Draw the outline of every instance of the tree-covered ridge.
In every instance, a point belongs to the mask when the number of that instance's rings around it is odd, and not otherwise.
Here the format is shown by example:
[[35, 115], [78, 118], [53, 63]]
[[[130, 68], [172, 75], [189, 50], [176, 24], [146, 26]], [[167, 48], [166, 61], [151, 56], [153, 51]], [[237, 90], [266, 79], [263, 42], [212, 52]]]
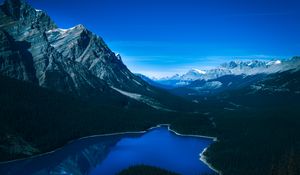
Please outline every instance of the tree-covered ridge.
[[179, 174], [165, 170], [161, 169], [162, 168], [155, 167], [144, 165], [135, 165], [137, 166], [133, 166], [121, 171], [118, 175], [179, 175]]
[[202, 133], [212, 127], [210, 120], [205, 115], [174, 112], [165, 112], [145, 107], [131, 101], [135, 108], [131, 109], [126, 108], [128, 101], [122, 102], [118, 105], [107, 104], [101, 103], [101, 99], [86, 100], [60, 93], [36, 86], [36, 85], [9, 78], [4, 76], [0, 76], [0, 129], [0, 160], [3, 161], [26, 157], [40, 153], [47, 152], [64, 145], [71, 140], [85, 136], [98, 134], [131, 131], [141, 131], [162, 123], [169, 123], [175, 126], [180, 125], [185, 119], [191, 119], [192, 123], [180, 127], [192, 132], [193, 128], [201, 126]]

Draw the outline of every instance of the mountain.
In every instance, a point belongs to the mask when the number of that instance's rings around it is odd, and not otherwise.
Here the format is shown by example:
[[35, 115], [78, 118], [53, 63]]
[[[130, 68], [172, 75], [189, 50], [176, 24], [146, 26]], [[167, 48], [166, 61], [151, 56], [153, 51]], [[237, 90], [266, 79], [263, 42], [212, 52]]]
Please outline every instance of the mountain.
[[[64, 45], [74, 46], [62, 53], [57, 47], [54, 47], [54, 40], [52, 36], [59, 30], [56, 25], [47, 14], [39, 10], [36, 10], [26, 3], [18, 0], [6, 0], [1, 7], [0, 13], [1, 19], [1, 24], [0, 31], [1, 41], [0, 45], [1, 49], [0, 65], [1, 65], [0, 73], [7, 76], [21, 80], [28, 81], [41, 86], [56, 90], [61, 92], [72, 93], [79, 95], [87, 95], [90, 93], [94, 93], [104, 91], [108, 92], [111, 91], [107, 84], [90, 71], [89, 68], [70, 57], [63, 55], [67, 52], [75, 52], [84, 51], [86, 47], [82, 43], [82, 39], [90, 39], [87, 35], [88, 31], [81, 26], [75, 27], [69, 30], [80, 35], [73, 37], [74, 40], [62, 41]], [[76, 41], [81, 48], [76, 48]], [[69, 35], [70, 39], [73, 36]]]
[[[0, 7], [0, 103], [0, 157], [1, 161], [31, 156], [40, 153], [50, 151], [61, 146], [74, 139], [89, 135], [118, 132], [133, 130], [144, 130], [160, 123], [181, 122], [184, 111], [191, 111], [195, 109], [191, 102], [171, 94], [164, 90], [153, 87], [139, 77], [134, 74], [123, 64], [121, 56], [112, 52], [102, 39], [90, 31], [81, 24], [68, 29], [60, 29], [45, 12], [35, 9], [25, 2], [18, 0], [6, 0]], [[202, 118], [208, 122], [201, 122], [208, 126], [210, 121], [204, 117]]]
[[98, 134], [131, 131], [135, 130], [137, 131], [146, 129], [161, 123], [176, 121], [180, 118], [184, 119], [185, 115], [182, 117], [177, 113], [171, 113], [152, 109], [154, 108], [148, 108], [142, 103], [138, 103], [133, 100], [128, 102], [135, 107], [125, 108], [105, 101], [105, 103], [94, 102], [89, 99], [85, 99], [71, 95], [64, 94], [50, 89], [44, 88], [32, 83], [19, 80], [0, 75], [0, 130], [0, 161], [5, 161], [20, 158], [28, 157], [53, 150], [64, 145], [71, 140], [85, 136]]
[[203, 71], [197, 69], [193, 69], [182, 75], [177, 74], [171, 77], [167, 77], [159, 79], [153, 79], [151, 84], [154, 86], [166, 89], [173, 94], [188, 98], [189, 99], [196, 99], [193, 97], [202, 96], [208, 96], [215, 95], [222, 92], [237, 90], [247, 87], [253, 87], [260, 88], [255, 86], [256, 83], [264, 80], [270, 75], [275, 76], [283, 72], [293, 70], [298, 70], [300, 66], [300, 57], [295, 57], [285, 60], [277, 60], [265, 61], [261, 60], [243, 61], [230, 61], [230, 62], [221, 64], [218, 68], [211, 69]]
[[[268, 175], [293, 174], [295, 175], [300, 173], [299, 165], [300, 151], [300, 136], [299, 132], [300, 124], [300, 72], [299, 67], [294, 69], [267, 75], [262, 79], [251, 85], [243, 87], [238, 89], [225, 91], [214, 95], [205, 97], [193, 96], [192, 99], [201, 102], [211, 103], [217, 108], [219, 103], [222, 102], [222, 111], [216, 119], [216, 124], [220, 130], [218, 139], [225, 140], [210, 147], [207, 156], [211, 158], [211, 163], [223, 170], [221, 174], [250, 174], [270, 174]], [[253, 162], [263, 162], [263, 167], [257, 168], [259, 165]]]
[[196, 80], [192, 82], [188, 85], [183, 87], [174, 88], [170, 91], [175, 94], [178, 95], [186, 97], [191, 96], [209, 96], [214, 95], [221, 92], [235, 90], [252, 85], [259, 81], [264, 79], [267, 75], [267, 74], [246, 75], [242, 74], [244, 75], [225, 75], [215, 79], [204, 80], [202, 79]]
[[[282, 72], [266, 75], [257, 79], [246, 85], [246, 84], [239, 87], [240, 88], [226, 90], [216, 94], [212, 96], [210, 96], [210, 100], [222, 101], [229, 104], [228, 108], [236, 110], [240, 109], [243, 106], [247, 108], [247, 110], [260, 109], [264, 106], [271, 112], [280, 109], [289, 109], [292, 113], [298, 110], [292, 106], [299, 106], [300, 86], [300, 67]], [[203, 99], [203, 97], [197, 98], [200, 96], [193, 96], [192, 99]]]
[[192, 69], [185, 74], [180, 77], [181, 80], [193, 80], [198, 79], [198, 77], [204, 76], [206, 73], [207, 72], [197, 69]]
[[173, 88], [180, 87], [185, 87], [190, 85], [194, 81], [198, 81], [202, 80], [204, 81], [208, 81], [219, 78], [219, 77], [232, 75], [232, 77], [242, 75], [251, 76], [259, 74], [270, 74], [292, 69], [300, 65], [300, 61], [299, 57], [295, 57], [288, 60], [275, 60], [267, 61], [261, 60], [239, 61], [232, 61], [225, 63], [221, 64], [219, 67], [207, 70], [191, 69], [186, 73], [182, 75], [177, 74], [171, 77], [167, 77], [155, 80], [154, 81], [163, 85], [173, 86]]
[[243, 90], [248, 93], [244, 95], [246, 96], [252, 94], [258, 94], [258, 93], [271, 95], [283, 93], [284, 94], [291, 94], [292, 97], [293, 93], [295, 97], [300, 95], [300, 67], [297, 67], [297, 68], [290, 70], [282, 72], [276, 74], [272, 74], [268, 76], [262, 81], [260, 81], [244, 89]]
[[[18, 0], [6, 0], [0, 7], [0, 74], [13, 78], [33, 83], [34, 84], [61, 92], [78, 96], [84, 98], [91, 98], [112, 104], [121, 101], [130, 101], [130, 99], [146, 104], [151, 107], [156, 109], [167, 110], [170, 101], [163, 98], [162, 93], [165, 97], [166, 92], [153, 87], [131, 72], [122, 62], [121, 56], [111, 51], [102, 38], [94, 34], [82, 25], [78, 25], [68, 29], [62, 29], [57, 26], [45, 12], [35, 9], [25, 2]], [[169, 94], [169, 99], [177, 98]]]
[[136, 73], [135, 75], [139, 77], [150, 85], [152, 85], [152, 86], [164, 89], [172, 89], [173, 87], [174, 86], [169, 86], [165, 84], [160, 84], [162, 83], [157, 82], [154, 80], [142, 74]]
[[[249, 97], [264, 98], [260, 96], [273, 96], [278, 98], [287, 96], [291, 96], [291, 98], [300, 94], [299, 84], [300, 66], [296, 68], [271, 74], [239, 75], [228, 75], [222, 76], [218, 78], [209, 80], [197, 80], [192, 82], [188, 85], [184, 87], [180, 87], [169, 90], [172, 93], [186, 98], [198, 102], [208, 98], [219, 99], [230, 101], [234, 101], [237, 103], [247, 101], [254, 101], [256, 100]], [[294, 58], [295, 63], [299, 61]], [[220, 103], [215, 101], [214, 103]], [[237, 99], [239, 100], [232, 100]]]

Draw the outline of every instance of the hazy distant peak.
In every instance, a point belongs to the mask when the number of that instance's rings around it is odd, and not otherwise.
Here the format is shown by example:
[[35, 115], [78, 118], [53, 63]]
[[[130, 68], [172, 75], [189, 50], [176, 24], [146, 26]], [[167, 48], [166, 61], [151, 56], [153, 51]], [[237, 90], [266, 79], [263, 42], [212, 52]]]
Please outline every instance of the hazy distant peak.
[[189, 71], [191, 72], [195, 72], [199, 74], [206, 74], [206, 72], [202, 70], [194, 68], [193, 68]]
[[270, 66], [271, 65], [278, 65], [282, 63], [282, 61], [280, 60], [275, 60], [273, 61], [269, 61], [266, 65]]
[[208, 69], [204, 71], [194, 68], [188, 71], [187, 73], [180, 75], [177, 74], [172, 77], [168, 77], [162, 78], [156, 81], [162, 82], [166, 82], [170, 85], [178, 86], [179, 85], [184, 85], [188, 84], [193, 81], [198, 80], [209, 80], [218, 78], [227, 75], [243, 75], [247, 76], [249, 75], [266, 74], [270, 74], [284, 71], [297, 68], [300, 64], [300, 57], [293, 57], [292, 59], [284, 60], [277, 59], [271, 60], [240, 60], [230, 61], [222, 64], [216, 68]]

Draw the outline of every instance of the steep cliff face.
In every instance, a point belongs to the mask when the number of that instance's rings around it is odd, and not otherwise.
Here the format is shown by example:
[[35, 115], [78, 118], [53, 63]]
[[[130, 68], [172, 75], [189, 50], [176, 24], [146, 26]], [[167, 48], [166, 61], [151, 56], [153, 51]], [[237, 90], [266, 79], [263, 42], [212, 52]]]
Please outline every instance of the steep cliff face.
[[82, 24], [68, 29], [64, 29], [58, 28], [48, 15], [43, 11], [35, 9], [25, 2], [18, 0], [6, 0], [0, 7], [0, 74], [24, 81], [28, 81], [40, 86], [52, 89], [60, 92], [74, 94], [81, 97], [87, 97], [92, 96], [110, 100], [114, 99], [122, 103], [127, 100], [131, 99], [147, 105], [157, 109], [165, 109], [169, 104], [174, 102], [173, 106], [178, 105], [178, 99], [159, 90], [151, 86], [140, 78], [129, 71], [122, 61], [121, 56], [112, 52], [102, 39], [87, 29]]
[[150, 94], [148, 85], [143, 81], [130, 72], [122, 62], [121, 57], [112, 52], [101, 38], [89, 31], [81, 24], [69, 29], [59, 29], [56, 25], [46, 13], [40, 10], [36, 10], [26, 3], [19, 0], [6, 0], [0, 8], [0, 73], [10, 77], [34, 83], [41, 86], [57, 90], [61, 92], [72, 93], [83, 96], [103, 91], [123, 95], [111, 87], [127, 91], [138, 93]]
[[[132, 74], [122, 62], [121, 58], [111, 51], [101, 38], [89, 31], [81, 24], [69, 29], [59, 29], [47, 14], [39, 10], [34, 9], [26, 3], [18, 0], [7, 0], [1, 7], [0, 15], [1, 23], [0, 27], [1, 33], [1, 60], [7, 64], [1, 63], [3, 73], [15, 78], [36, 82], [35, 77], [39, 85], [48, 87], [51, 86], [50, 80], [59, 73], [57, 84], [62, 83], [70, 87], [65, 88], [61, 87], [61, 90], [67, 90], [72, 91], [78, 87], [83, 80], [89, 81], [87, 75], [91, 74], [103, 80], [111, 86], [125, 90], [136, 88], [145, 84], [141, 79]], [[22, 62], [26, 62], [34, 65], [29, 69], [23, 64], [21, 64], [23, 68], [17, 66], [13, 63], [6, 61], [13, 54], [7, 53], [15, 49], [16, 54], [21, 54]], [[16, 74], [12, 74], [19, 69], [23, 70]], [[13, 70], [7, 70], [11, 65]], [[25, 75], [18, 75], [24, 72], [25, 70]], [[93, 87], [93, 82], [88, 83]], [[11, 46], [3, 46], [7, 44]]]
[[0, 30], [0, 43], [1, 47], [0, 48], [1, 56], [0, 58], [1, 72], [6, 75], [17, 79], [28, 81], [36, 82], [35, 73], [35, 71], [32, 64], [33, 62], [31, 54], [25, 49], [29, 47], [29, 44], [25, 42], [17, 42], [6, 32], [2, 30]]
[[[36, 51], [39, 47], [40, 52], [44, 52], [48, 49], [47, 40], [43, 34], [43, 32], [49, 29], [56, 27], [55, 25], [46, 14], [40, 11], [37, 11], [31, 7], [27, 4], [16, 0], [12, 0], [8, 1], [5, 1], [1, 7], [0, 14], [1, 51], [0, 64], [1, 62], [1, 72], [11, 77], [27, 81], [31, 81], [37, 83], [40, 76], [41, 76], [41, 72], [35, 70], [39, 68], [44, 69], [47, 64], [47, 60], [44, 56], [46, 54], [41, 54]], [[37, 61], [39, 64], [35, 65]]]
[[146, 84], [142, 80], [131, 73], [123, 63], [120, 56], [112, 52], [105, 43], [102, 39], [86, 29], [83, 25], [78, 25], [69, 29], [63, 29], [55, 28], [55, 29], [46, 31], [46, 35], [51, 46], [65, 58], [68, 58], [73, 61], [81, 64], [87, 69], [95, 76], [105, 81], [110, 86], [124, 90], [130, 91], [139, 89], [143, 89]]
[[[75, 84], [72, 80], [72, 78], [64, 68], [69, 67], [75, 67], [75, 63], [62, 62], [62, 55], [53, 48], [49, 43], [45, 32], [57, 27], [54, 23], [44, 12], [36, 10], [27, 4], [17, 0], [7, 0], [1, 7], [0, 15], [1, 13], [1, 48], [6, 48], [1, 50], [0, 56], [1, 73], [20, 80], [30, 81], [45, 87], [54, 88], [59, 91], [73, 92], [75, 88]], [[55, 77], [52, 76], [56, 76], [56, 80], [52, 83], [48, 83]]]

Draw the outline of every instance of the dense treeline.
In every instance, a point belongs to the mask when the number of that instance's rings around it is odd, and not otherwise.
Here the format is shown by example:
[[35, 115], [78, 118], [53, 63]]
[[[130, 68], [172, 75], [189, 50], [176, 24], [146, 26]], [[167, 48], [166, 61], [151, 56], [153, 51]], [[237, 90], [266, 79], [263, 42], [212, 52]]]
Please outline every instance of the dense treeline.
[[135, 104], [135, 108], [131, 107], [127, 104], [123, 106], [119, 104], [114, 105], [102, 103], [85, 101], [71, 96], [62, 94], [36, 86], [32, 84], [0, 76], [0, 129], [0, 160], [3, 161], [24, 157], [52, 150], [65, 144], [70, 140], [89, 135], [127, 131], [137, 131], [144, 130], [161, 123], [178, 123], [186, 117], [194, 119], [190, 126], [198, 126], [204, 130], [210, 127], [210, 122], [205, 116], [175, 112], [165, 112], [154, 110], [146, 106]]
[[[284, 87], [290, 89], [287, 91], [277, 91], [271, 88], [253, 93], [249, 89], [244, 89], [237, 91], [227, 92], [217, 97], [229, 102], [241, 105], [235, 110], [226, 110], [220, 111], [215, 114], [215, 121], [217, 125], [217, 136], [220, 141], [210, 147], [207, 153], [209, 160], [214, 166], [225, 174], [234, 175], [251, 175], [255, 174], [272, 175], [296, 175], [300, 174], [300, 95], [298, 92], [300, 85], [300, 71], [292, 73], [285, 72], [276, 77], [263, 82], [265, 87], [269, 87], [280, 88]], [[285, 83], [285, 87], [280, 85]]]
[[121, 171], [118, 175], [179, 175], [179, 174], [171, 172], [155, 167], [143, 165], [136, 165], [138, 166], [133, 166]]
[[[172, 172], [156, 167], [145, 165], [136, 165], [123, 170], [117, 175], [179, 175], [178, 173]], [[202, 174], [199, 175], [215, 175], [213, 174], [209, 174], [206, 173]]]
[[[224, 113], [216, 119], [218, 134], [218, 138], [220, 141], [210, 147], [207, 153], [209, 160], [214, 166], [225, 174], [236, 175], [241, 174], [245, 175], [260, 174], [268, 175], [269, 174], [284, 174], [295, 175], [299, 174], [300, 160], [299, 162], [300, 152], [300, 141], [300, 122], [299, 115], [288, 110], [276, 110], [264, 110], [246, 113], [244, 111]], [[281, 172], [289, 172], [291, 173], [278, 173]]]
[[[251, 94], [247, 90], [235, 91], [208, 98], [206, 101], [200, 99], [199, 107], [205, 114], [165, 112], [152, 110], [143, 106], [136, 108], [130, 108], [111, 105], [102, 105], [80, 100], [74, 97], [58, 93], [4, 77], [0, 77], [0, 116], [1, 120], [0, 143], [0, 160], [7, 160], [25, 156], [24, 151], [19, 154], [7, 151], [6, 147], [16, 143], [14, 136], [21, 137], [17, 143], [26, 145], [26, 142], [41, 152], [49, 151], [64, 144], [69, 140], [87, 135], [125, 131], [143, 130], [160, 123], [170, 123], [172, 128], [181, 133], [210, 135], [218, 137], [218, 141], [210, 147], [206, 153], [210, 163], [226, 175], [296, 175], [300, 174], [300, 94], [292, 92], [284, 92], [268, 93], [264, 91]], [[232, 110], [223, 108], [232, 108], [228, 102], [240, 105]], [[298, 80], [300, 76], [296, 74], [295, 76], [287, 75], [293, 79]], [[291, 88], [298, 89], [300, 85], [294, 84]], [[216, 123], [216, 128], [210, 123]]]

